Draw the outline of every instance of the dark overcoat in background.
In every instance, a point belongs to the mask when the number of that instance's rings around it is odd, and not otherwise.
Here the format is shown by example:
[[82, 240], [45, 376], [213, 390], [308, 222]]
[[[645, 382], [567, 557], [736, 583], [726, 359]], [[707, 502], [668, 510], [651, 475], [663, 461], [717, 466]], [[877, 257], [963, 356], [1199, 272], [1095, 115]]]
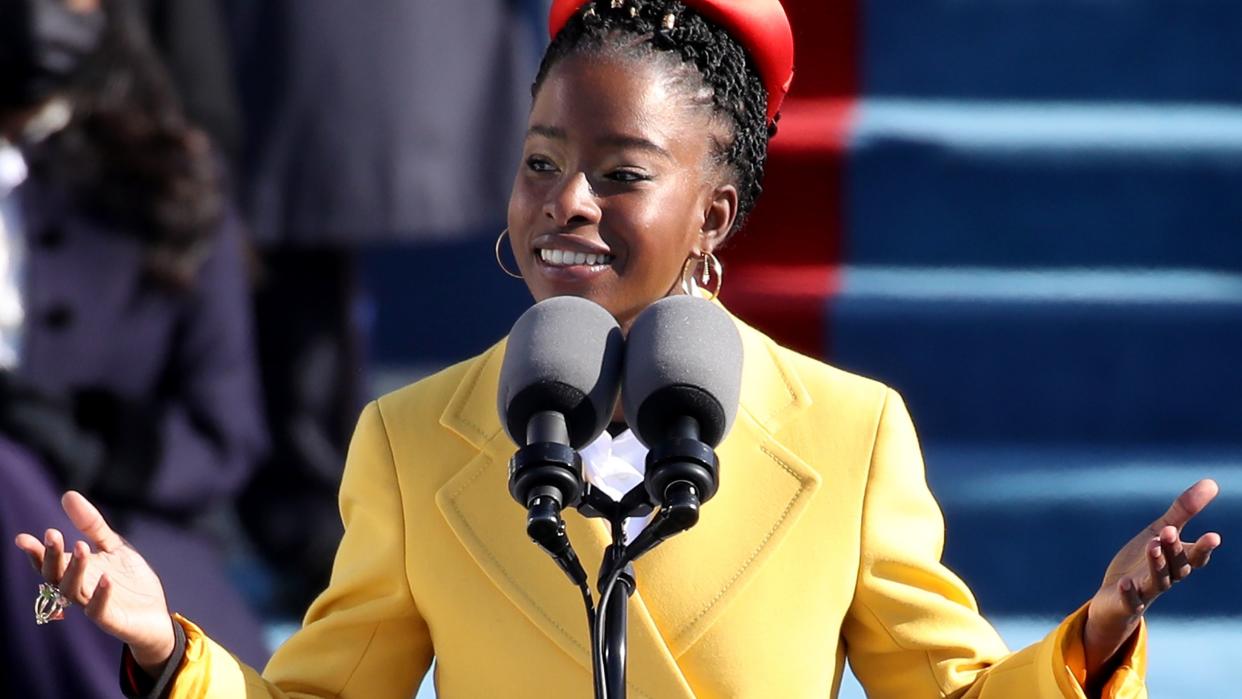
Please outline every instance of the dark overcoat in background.
[[247, 145], [242, 171], [245, 208], [260, 243], [306, 246], [350, 246], [370, 242], [415, 241], [475, 234], [482, 229], [499, 232], [522, 141], [533, 78], [543, 39], [537, 28], [544, 18], [542, 0], [379, 0], [348, 4], [335, 0], [234, 0], [226, 3], [234, 33]]
[[[376, 0], [347, 4], [334, 0], [230, 0], [224, 3], [232, 33], [246, 144], [238, 181], [242, 204], [261, 252], [262, 272], [256, 300], [261, 367], [274, 449], [240, 502], [241, 517], [258, 550], [286, 580], [273, 602], [287, 613], [300, 613], [325, 583], [341, 532], [336, 497], [347, 440], [367, 390], [364, 375], [370, 301], [362, 294], [357, 254], [367, 244], [468, 245], [486, 237], [478, 255], [490, 260], [489, 242], [503, 229], [507, 199], [518, 160], [530, 101], [529, 88], [544, 41], [546, 0]], [[436, 279], [411, 280], [401, 295], [419, 297]], [[408, 334], [420, 343], [435, 341], [423, 327], [409, 327]], [[442, 275], [461, 275], [460, 269], [442, 269]], [[388, 310], [393, 299], [377, 299]]]
[[[72, 208], [62, 190], [44, 186], [35, 178], [18, 188], [27, 239], [25, 339], [17, 379], [41, 394], [101, 413], [93, 419], [110, 422], [102, 471], [86, 490], [100, 501], [115, 527], [147, 558], [162, 577], [172, 610], [192, 610], [239, 655], [260, 663], [266, 659], [261, 628], [227, 578], [218, 546], [200, 527], [201, 520], [231, 497], [244, 483], [266, 443], [255, 372], [249, 299], [238, 222], [229, 217], [212, 243], [193, 287], [182, 292], [166, 288], [144, 273], [144, 254], [140, 241]], [[5, 629], [3, 696], [42, 697], [97, 696], [101, 685], [116, 693], [120, 645], [84, 622], [76, 609], [66, 622], [36, 628], [32, 607], [39, 578], [12, 544], [2, 554], [0, 626]], [[31, 449], [19, 444], [21, 434], [0, 437], [0, 529], [7, 532], [28, 531], [41, 537], [45, 527], [59, 527], [72, 537], [75, 533], [59, 508], [59, 492], [68, 484]]]
[[187, 118], [208, 133], [217, 149], [227, 160], [230, 167], [236, 168], [240, 157], [243, 137], [240, 110], [232, 64], [232, 49], [219, 0], [141, 0], [139, 4], [150, 35], [167, 69]]

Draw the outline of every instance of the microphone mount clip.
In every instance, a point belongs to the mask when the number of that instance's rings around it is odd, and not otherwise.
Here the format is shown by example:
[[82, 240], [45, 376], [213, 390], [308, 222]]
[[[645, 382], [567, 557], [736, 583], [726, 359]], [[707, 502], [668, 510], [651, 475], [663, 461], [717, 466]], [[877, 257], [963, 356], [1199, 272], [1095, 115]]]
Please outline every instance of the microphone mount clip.
[[509, 489], [512, 497], [527, 508], [527, 535], [541, 548], [547, 552], [574, 583], [581, 586], [587, 583], [588, 578], [567, 536], [561, 512], [564, 507], [577, 506], [582, 494], [582, 467], [580, 455], [570, 445], [549, 441], [538, 441], [520, 447], [509, 462]]

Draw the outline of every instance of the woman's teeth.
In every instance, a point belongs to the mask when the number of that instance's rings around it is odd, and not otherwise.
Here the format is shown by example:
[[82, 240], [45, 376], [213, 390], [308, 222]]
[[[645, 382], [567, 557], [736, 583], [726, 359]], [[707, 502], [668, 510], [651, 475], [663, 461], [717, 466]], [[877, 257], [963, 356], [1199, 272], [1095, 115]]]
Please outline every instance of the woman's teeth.
[[593, 266], [609, 264], [615, 257], [611, 255], [599, 254], [593, 254], [553, 249], [539, 249], [540, 260], [550, 265], [557, 266], [567, 266], [580, 265]]

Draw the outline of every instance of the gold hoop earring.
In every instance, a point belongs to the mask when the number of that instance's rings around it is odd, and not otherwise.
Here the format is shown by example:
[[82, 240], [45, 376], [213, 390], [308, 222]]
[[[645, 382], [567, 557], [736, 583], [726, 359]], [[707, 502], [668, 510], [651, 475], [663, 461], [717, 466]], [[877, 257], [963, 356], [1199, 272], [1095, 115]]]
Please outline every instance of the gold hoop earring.
[[[703, 296], [698, 292], [703, 291], [708, 294], [705, 298], [710, 301], [714, 301], [719, 295], [723, 287], [723, 265], [712, 252], [706, 252], [701, 256], [689, 256], [683, 265], [681, 287], [685, 294], [693, 296]], [[714, 278], [715, 282], [711, 289], [707, 288]]]
[[497, 239], [495, 245], [495, 257], [498, 265], [503, 272], [512, 278], [523, 279], [522, 275], [513, 273], [504, 265], [501, 254], [501, 245], [504, 238], [510, 232], [507, 226], [500, 234]]

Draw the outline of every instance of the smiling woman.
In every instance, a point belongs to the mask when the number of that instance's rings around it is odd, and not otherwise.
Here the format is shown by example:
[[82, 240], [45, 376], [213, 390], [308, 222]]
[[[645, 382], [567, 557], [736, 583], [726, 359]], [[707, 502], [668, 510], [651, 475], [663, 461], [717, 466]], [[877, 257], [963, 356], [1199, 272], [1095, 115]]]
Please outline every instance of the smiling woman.
[[[980, 614], [966, 586], [940, 563], [944, 524], [925, 482], [918, 442], [902, 401], [891, 389], [794, 353], [738, 322], [745, 357], [738, 421], [718, 450], [726, 476], [698, 525], [640, 560], [631, 613], [629, 690], [646, 697], [834, 697], [847, 659], [870, 696], [888, 698], [1142, 697], [1146, 640], [1141, 616], [1155, 598], [1205, 564], [1221, 539], [1214, 533], [1183, 543], [1180, 531], [1218, 492], [1212, 480], [1196, 483], [1116, 553], [1095, 596], [1030, 647], [1011, 654]], [[588, 629], [562, 575], [524, 536], [523, 513], [508, 498], [506, 461], [514, 451], [495, 411], [504, 340], [484, 354], [374, 401], [363, 413], [351, 447], [340, 497], [346, 526], [331, 582], [262, 675], [239, 663], [183, 616], [171, 623], [152, 575], [79, 495], [66, 496], [65, 509], [101, 552], [79, 551], [64, 578], [46, 576], [98, 623], [131, 646], [131, 680], [173, 697], [242, 696], [409, 697], [435, 656], [437, 689], [442, 696], [587, 696], [591, 682]], [[534, 84], [528, 131], [508, 208], [509, 239], [522, 276], [536, 301], [569, 294], [595, 300], [627, 328], [643, 309], [673, 293], [740, 227], [759, 196], [768, 139], [792, 74], [791, 32], [779, 0], [556, 0], [550, 18], [552, 41]], [[564, 522], [587, 567], [597, 567], [608, 532], [571, 511]], [[610, 448], [628, 439], [620, 423], [614, 440], [586, 447], [642, 471], [645, 447]], [[44, 548], [27, 536], [18, 544], [39, 560]]]
[[565, 24], [548, 49], [532, 89], [534, 100], [523, 156], [510, 199], [509, 222], [515, 254], [536, 300], [563, 293], [582, 294], [609, 309], [625, 327], [647, 304], [676, 290], [684, 266], [711, 253], [742, 225], [760, 193], [767, 142], [770, 135], [768, 93], [746, 50], [725, 31], [679, 3], [636, 2], [566, 17], [570, 4], [560, 3], [553, 10], [553, 23]]
[[509, 224], [514, 252], [530, 290], [537, 300], [565, 294], [583, 295], [608, 309], [625, 325], [654, 300], [668, 295], [677, 286], [685, 260], [711, 252], [729, 233], [737, 212], [737, 189], [725, 171], [714, 163], [710, 112], [686, 103], [660, 66], [638, 59], [573, 55], [555, 64], [536, 94], [521, 167], [515, 179], [509, 207]]

